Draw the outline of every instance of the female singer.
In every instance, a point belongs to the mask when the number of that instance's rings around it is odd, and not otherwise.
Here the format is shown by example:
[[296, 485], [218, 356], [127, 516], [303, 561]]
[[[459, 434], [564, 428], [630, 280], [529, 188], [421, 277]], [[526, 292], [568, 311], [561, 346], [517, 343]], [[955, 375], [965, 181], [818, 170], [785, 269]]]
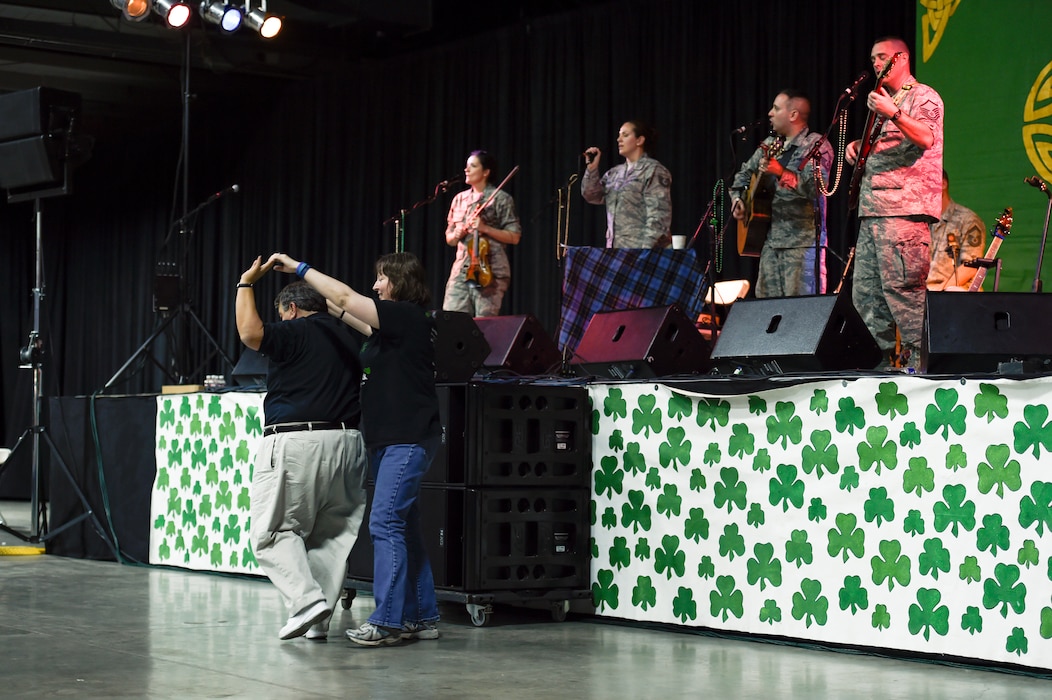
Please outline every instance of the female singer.
[[622, 124], [617, 137], [618, 152], [626, 161], [610, 169], [601, 178], [598, 173], [601, 150], [593, 146], [585, 151], [587, 167], [581, 182], [581, 191], [585, 200], [593, 204], [606, 204], [607, 216], [606, 248], [664, 248], [670, 246], [671, 199], [670, 195], [671, 175], [667, 169], [647, 152], [648, 146], [652, 147], [656, 139], [655, 131], [639, 119]]

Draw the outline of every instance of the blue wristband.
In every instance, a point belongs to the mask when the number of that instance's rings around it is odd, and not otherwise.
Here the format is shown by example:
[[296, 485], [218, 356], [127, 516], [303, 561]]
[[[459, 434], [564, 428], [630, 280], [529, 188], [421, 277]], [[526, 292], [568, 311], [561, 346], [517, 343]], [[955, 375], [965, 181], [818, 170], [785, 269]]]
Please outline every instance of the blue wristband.
[[296, 275], [302, 279], [306, 275], [307, 271], [311, 269], [311, 266], [305, 262], [300, 262], [296, 269]]

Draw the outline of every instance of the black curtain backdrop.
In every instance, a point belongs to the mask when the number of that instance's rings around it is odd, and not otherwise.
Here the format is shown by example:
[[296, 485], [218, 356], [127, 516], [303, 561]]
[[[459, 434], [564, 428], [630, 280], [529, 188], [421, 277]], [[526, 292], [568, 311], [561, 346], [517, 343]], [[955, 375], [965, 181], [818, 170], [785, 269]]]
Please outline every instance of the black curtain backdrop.
[[[436, 309], [453, 256], [442, 235], [449, 203], [462, 184], [420, 207], [441, 180], [460, 172], [470, 150], [483, 147], [496, 155], [502, 172], [522, 166], [509, 185], [523, 225], [522, 243], [512, 250], [513, 280], [503, 308], [505, 314], [534, 313], [552, 336], [557, 332], [562, 271], [557, 254], [558, 193], [583, 167], [580, 153], [591, 144], [603, 149], [603, 170], [618, 163], [614, 134], [624, 121], [641, 117], [658, 128], [661, 137], [652, 152], [673, 174], [673, 232], [693, 235], [721, 178], [729, 178], [765, 133], [761, 128], [737, 140], [728, 134], [736, 126], [765, 116], [778, 90], [796, 86], [812, 96], [811, 128], [826, 131], [839, 94], [865, 69], [874, 38], [895, 33], [913, 44], [916, 6], [913, 0], [705, 3], [694, 0], [630, 0], [529, 22], [407, 55], [348, 63], [312, 80], [296, 82], [225, 77], [236, 89], [199, 95], [190, 103], [188, 209], [235, 182], [242, 192], [224, 196], [201, 211], [188, 234], [175, 233], [162, 249], [171, 221], [183, 211], [178, 171], [181, 137], [181, 76], [173, 69], [169, 117], [145, 125], [128, 118], [97, 136], [92, 158], [73, 172], [73, 194], [41, 200], [45, 278], [42, 331], [48, 351], [43, 373], [45, 396], [82, 395], [99, 391], [160, 322], [153, 309], [153, 281], [157, 262], [178, 262], [195, 315], [234, 360], [241, 354], [233, 317], [234, 284], [253, 256], [283, 250], [365, 291], [372, 287], [374, 259], [395, 247], [395, 228], [383, 222], [405, 210], [404, 247], [420, 256], [428, 269]], [[9, 446], [31, 422], [31, 372], [19, 368], [18, 353], [33, 326], [34, 246], [33, 202], [0, 204], [0, 246], [6, 263], [0, 284], [5, 302], [0, 336], [1, 444]], [[575, 185], [569, 202], [569, 245], [604, 245], [604, 210], [584, 202]], [[167, 364], [178, 347], [187, 347], [194, 367], [211, 348], [202, 333], [184, 316], [145, 353]], [[165, 380], [152, 361], [134, 363], [106, 394], [157, 392]], [[846, 181], [829, 206], [832, 253], [845, 258], [856, 233], [846, 214]], [[716, 280], [755, 276], [755, 259], [738, 259], [733, 228], [717, 258]], [[290, 277], [274, 274], [257, 287], [257, 300], [266, 317], [274, 294]], [[852, 108], [848, 136], [858, 138], [864, 119], [862, 102]], [[709, 228], [699, 238], [700, 258], [709, 259]], [[830, 256], [830, 288], [839, 280], [841, 264]], [[200, 374], [230, 372], [217, 357]], [[195, 63], [190, 83], [213, 77]], [[18, 479], [5, 474], [0, 495]]]

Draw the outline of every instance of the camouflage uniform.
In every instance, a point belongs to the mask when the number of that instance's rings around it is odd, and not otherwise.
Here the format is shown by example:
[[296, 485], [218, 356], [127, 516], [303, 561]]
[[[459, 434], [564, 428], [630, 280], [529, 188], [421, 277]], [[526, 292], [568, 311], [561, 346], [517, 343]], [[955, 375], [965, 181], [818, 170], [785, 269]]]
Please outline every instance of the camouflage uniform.
[[585, 200], [593, 204], [606, 204], [607, 218], [606, 248], [664, 248], [670, 245], [671, 198], [670, 194], [671, 176], [668, 170], [656, 160], [645, 154], [633, 164], [625, 163], [609, 169], [600, 179], [597, 170], [586, 170], [581, 182], [581, 191]]
[[[511, 269], [505, 245], [489, 237], [489, 264], [493, 277], [492, 283], [480, 289], [469, 285], [465, 273], [465, 268], [470, 261], [469, 251], [464, 240], [458, 242], [456, 256], [446, 285], [443, 310], [470, 313], [474, 316], [494, 316], [499, 315], [503, 297], [510, 284]], [[491, 203], [481, 212], [480, 220], [490, 226], [506, 231], [521, 232], [521, 226], [515, 211], [513, 199], [505, 190], [497, 192]], [[496, 190], [495, 186], [487, 185], [481, 196], [470, 188], [461, 192], [454, 198], [447, 216], [447, 232], [469, 220], [477, 205], [487, 200]]]
[[[813, 171], [813, 162], [809, 160], [802, 171], [798, 170], [800, 163], [822, 137], [816, 133], [811, 133], [806, 127], [783, 146], [782, 151], [789, 156], [775, 157], [788, 172], [797, 176], [796, 185], [792, 186], [791, 178], [782, 177], [778, 182], [771, 203], [771, 228], [761, 250], [756, 290], [757, 298], [795, 296], [825, 292], [826, 277], [824, 247], [826, 243], [826, 202], [824, 196], [819, 198], [820, 215], [822, 224], [818, 292], [814, 284], [815, 228], [814, 204], [816, 197], [816, 186]], [[733, 179], [730, 189], [731, 199], [740, 198], [749, 185], [752, 175], [758, 172], [763, 150], [758, 148]], [[832, 146], [826, 140], [819, 151], [823, 176], [828, 177], [833, 158]], [[770, 135], [764, 142], [768, 147], [775, 143], [775, 137]]]
[[939, 220], [932, 228], [931, 262], [927, 281], [929, 286], [941, 286], [945, 283], [956, 287], [955, 264], [954, 256], [949, 247], [948, 234], [953, 233], [960, 250], [957, 265], [985, 256], [985, 227], [983, 221], [971, 210], [951, 200]]
[[920, 350], [926, 301], [926, 284], [930, 263], [931, 224], [939, 219], [941, 212], [941, 186], [943, 143], [943, 104], [938, 92], [909, 76], [895, 98], [907, 90], [901, 100], [895, 99], [903, 113], [928, 125], [935, 139], [926, 151], [906, 139], [893, 120], [885, 120], [870, 154], [861, 182], [858, 207], [859, 228], [853, 285], [853, 303], [887, 358], [894, 353], [896, 324], [901, 338], [903, 365], [920, 371]]

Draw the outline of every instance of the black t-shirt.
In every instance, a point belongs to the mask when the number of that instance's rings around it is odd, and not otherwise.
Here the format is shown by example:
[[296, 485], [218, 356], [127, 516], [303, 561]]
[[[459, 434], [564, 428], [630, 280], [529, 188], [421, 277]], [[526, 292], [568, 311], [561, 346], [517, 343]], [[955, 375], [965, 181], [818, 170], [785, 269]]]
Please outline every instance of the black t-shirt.
[[326, 313], [320, 312], [303, 318], [266, 324], [259, 350], [268, 357], [267, 392], [264, 402], [265, 424], [313, 421], [349, 422], [357, 427], [361, 417], [360, 398], [361, 367], [358, 341], [346, 325]]
[[394, 444], [417, 444], [428, 438], [441, 435], [441, 427], [434, 378], [434, 321], [423, 308], [414, 303], [378, 300], [376, 304], [380, 328], [363, 341], [361, 356], [364, 374], [362, 389], [363, 419], [363, 433], [367, 446], [372, 449]]

